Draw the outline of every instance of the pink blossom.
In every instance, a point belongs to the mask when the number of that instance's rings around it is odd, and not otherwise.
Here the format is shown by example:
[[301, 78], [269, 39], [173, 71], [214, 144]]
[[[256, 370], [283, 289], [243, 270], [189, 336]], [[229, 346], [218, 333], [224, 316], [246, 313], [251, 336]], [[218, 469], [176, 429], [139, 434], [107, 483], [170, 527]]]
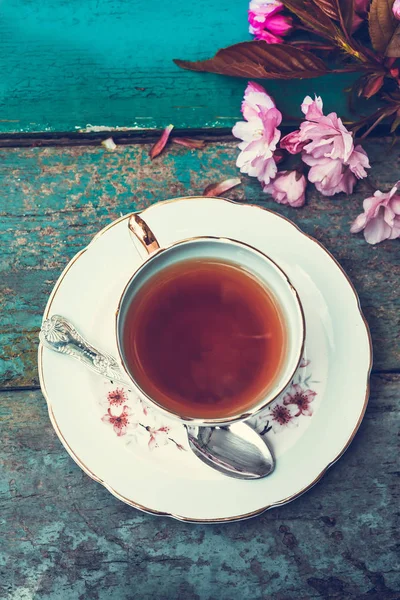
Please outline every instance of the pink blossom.
[[121, 414], [116, 416], [111, 413], [111, 408], [108, 408], [107, 414], [102, 417], [102, 421], [110, 423], [113, 427], [115, 433], [120, 437], [126, 434], [126, 430], [129, 423], [129, 416], [130, 412], [128, 406], [124, 406]]
[[150, 438], [148, 444], [149, 449], [153, 449], [162, 445], [166, 445], [168, 442], [168, 436], [170, 429], [168, 426], [163, 426], [157, 429], [148, 426], [147, 428], [146, 428], [150, 435]]
[[371, 244], [376, 244], [387, 239], [395, 239], [400, 237], [400, 197], [397, 193], [400, 182], [397, 182], [389, 192], [383, 193], [379, 190], [375, 192], [373, 196], [365, 199], [363, 203], [364, 212], [359, 215], [352, 224], [351, 229], [351, 233], [357, 233], [364, 230], [364, 236], [367, 242]]
[[395, 18], [400, 20], [400, 0], [395, 0], [395, 1], [392, 7], [393, 14], [395, 17]]
[[314, 156], [303, 153], [302, 158], [305, 163], [311, 167], [308, 176], [309, 181], [315, 184], [317, 190], [326, 196], [331, 196], [337, 193], [344, 192], [347, 194], [352, 194], [356, 180], [367, 176], [365, 169], [370, 167], [367, 155], [361, 146], [357, 146], [351, 154], [347, 163], [339, 159], [332, 159], [328, 157], [315, 158]]
[[267, 109], [275, 108], [275, 103], [271, 97], [267, 93], [263, 87], [255, 82], [249, 81], [244, 93], [244, 97], [242, 102], [241, 109], [243, 115], [246, 120], [249, 121], [253, 118], [258, 118], [259, 116], [260, 107], [263, 107]]
[[304, 141], [309, 140], [308, 144], [304, 146], [304, 151], [316, 157], [328, 157], [334, 159], [338, 158], [344, 161], [348, 160], [354, 148], [352, 135], [343, 124], [340, 118], [337, 117], [336, 113], [331, 113], [326, 116], [322, 115], [318, 117], [312, 116], [310, 120], [306, 116], [306, 119], [300, 126], [301, 137]]
[[296, 406], [297, 411], [294, 416], [297, 417], [301, 415], [311, 416], [313, 414], [312, 407], [310, 407], [310, 403], [314, 400], [315, 396], [317, 395], [316, 392], [309, 389], [305, 389], [299, 384], [293, 384], [289, 392], [285, 395], [283, 399], [283, 403], [285, 406], [292, 405]]
[[281, 135], [278, 128], [282, 119], [282, 115], [275, 105], [272, 99], [260, 85], [250, 82], [246, 89], [242, 106], [242, 111], [245, 121], [238, 122], [233, 128], [232, 132], [235, 137], [243, 140], [238, 146], [241, 151], [237, 159], [236, 165], [240, 168], [241, 172], [257, 178], [261, 182], [266, 185], [275, 177], [277, 170], [274, 154]]
[[311, 120], [316, 120], [323, 116], [323, 102], [321, 97], [315, 95], [314, 101], [309, 95], [305, 97], [301, 106], [301, 109], [304, 114], [306, 119]]
[[307, 183], [305, 177], [294, 170], [295, 171], [285, 171], [279, 172], [275, 179], [268, 185], [264, 187], [264, 192], [269, 193], [272, 195], [275, 201], [281, 204], [287, 204], [293, 207], [300, 207], [304, 205], [305, 201], [305, 191]]
[[285, 427], [292, 427], [296, 425], [293, 414], [290, 409], [285, 406], [281, 404], [275, 404], [270, 410], [267, 416], [271, 421], [271, 425], [274, 432], [279, 432]]
[[272, 44], [282, 42], [285, 35], [289, 34], [292, 29], [292, 18], [280, 14], [284, 9], [283, 3], [278, 0], [251, 0], [249, 7], [248, 17], [249, 25], [249, 32], [254, 35], [257, 39], [263, 40]]
[[288, 134], [281, 139], [280, 143], [280, 147], [286, 150], [291, 154], [297, 154], [303, 149], [307, 142], [302, 140], [300, 136], [301, 135], [299, 129]]
[[290, 139], [284, 138], [281, 143], [291, 154], [302, 149], [302, 159], [310, 168], [308, 178], [323, 195], [330, 196], [340, 192], [351, 194], [357, 180], [367, 176], [366, 169], [370, 167], [367, 155], [361, 146], [354, 147], [353, 137], [336, 113], [332, 112], [326, 116], [323, 113], [323, 103], [321, 98], [316, 96], [313, 101], [308, 95], [304, 100], [301, 107], [305, 117], [298, 130], [292, 133]]
[[119, 406], [125, 403], [128, 399], [125, 390], [122, 388], [115, 388], [117, 389], [111, 391], [107, 393], [107, 398], [110, 404], [111, 405], [115, 406]]

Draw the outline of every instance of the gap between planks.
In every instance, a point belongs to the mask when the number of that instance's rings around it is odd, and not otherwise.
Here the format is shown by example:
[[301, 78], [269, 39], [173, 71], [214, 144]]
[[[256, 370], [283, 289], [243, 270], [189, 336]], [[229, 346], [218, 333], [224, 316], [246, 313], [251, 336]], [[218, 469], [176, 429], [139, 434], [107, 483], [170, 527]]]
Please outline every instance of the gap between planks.
[[[99, 145], [107, 138], [112, 137], [117, 144], [125, 145], [134, 144], [142, 144], [154, 142], [160, 137], [162, 130], [144, 130], [129, 130], [125, 131], [113, 130], [97, 132], [48, 132], [7, 134], [0, 134], [0, 148], [11, 148], [65, 146], [92, 146]], [[201, 139], [207, 142], [229, 142], [237, 140], [232, 134], [231, 128], [201, 128], [197, 129], [179, 128], [174, 128], [172, 137], [185, 137]], [[388, 126], [384, 124], [376, 127], [369, 137], [373, 138], [386, 137], [393, 137]], [[296, 129], [296, 125], [290, 126], [281, 126], [282, 136]]]

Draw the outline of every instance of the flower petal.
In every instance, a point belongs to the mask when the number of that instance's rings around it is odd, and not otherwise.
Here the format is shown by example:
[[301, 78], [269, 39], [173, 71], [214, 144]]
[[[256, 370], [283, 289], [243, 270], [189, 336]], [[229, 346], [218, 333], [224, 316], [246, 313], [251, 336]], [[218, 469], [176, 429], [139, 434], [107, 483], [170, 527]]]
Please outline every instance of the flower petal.
[[109, 151], [112, 152], [116, 150], [117, 146], [114, 141], [112, 137], [109, 137], [101, 142], [101, 145]]
[[193, 149], [200, 149], [204, 148], [205, 144], [205, 140], [186, 138], [173, 137], [175, 138], [171, 138], [171, 141], [176, 144], [180, 145]]
[[157, 142], [153, 145], [149, 153], [149, 155], [151, 159], [152, 160], [158, 156], [163, 150], [167, 142], [171, 132], [174, 126], [170, 123], [164, 130], [161, 136]]
[[235, 124], [232, 130], [232, 134], [237, 138], [247, 142], [251, 142], [261, 137], [263, 132], [263, 125], [258, 115], [257, 119], [253, 119], [249, 122], [245, 121], [240, 121]]
[[202, 194], [206, 197], [213, 197], [218, 196], [235, 187], [241, 184], [240, 178], [230, 178], [232, 179], [227, 179], [218, 183], [214, 183], [207, 186]]
[[384, 221], [382, 213], [376, 217], [370, 220], [367, 224], [364, 230], [364, 236], [366, 241], [370, 244], [374, 245], [383, 241], [389, 237], [391, 233], [391, 227]]
[[301, 106], [301, 109], [305, 116], [306, 120], [315, 120], [323, 116], [323, 102], [321, 97], [315, 95], [314, 101], [309, 95], [305, 97]]

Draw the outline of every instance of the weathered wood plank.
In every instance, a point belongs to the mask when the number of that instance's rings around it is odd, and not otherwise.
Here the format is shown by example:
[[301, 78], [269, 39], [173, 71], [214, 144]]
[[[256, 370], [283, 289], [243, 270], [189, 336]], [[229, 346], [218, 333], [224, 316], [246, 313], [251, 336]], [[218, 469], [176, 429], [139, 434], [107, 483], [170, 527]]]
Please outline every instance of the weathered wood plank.
[[273, 510], [254, 520], [233, 524], [207, 526], [187, 524], [143, 514], [117, 501], [102, 487], [88, 478], [73, 462], [61, 446], [49, 422], [44, 400], [40, 392], [2, 392], [0, 396], [2, 425], [2, 456], [0, 486], [0, 538], [0, 597], [5, 598], [63, 599], [115, 599], [204, 600], [291, 600], [325, 598], [372, 600], [396, 600], [400, 592], [400, 574], [396, 551], [396, 507], [400, 506], [397, 457], [393, 444], [399, 427], [400, 375], [379, 375], [372, 378], [372, 395], [365, 419], [350, 449], [317, 486], [293, 503]]
[[[239, 115], [245, 80], [185, 72], [173, 64], [172, 58], [200, 59], [212, 56], [218, 48], [249, 39], [247, 20], [247, 1], [216, 2], [212, 0], [200, 0], [182, 6], [181, 1], [157, 2], [155, 6], [138, 0], [104, 0], [100, 3], [96, 0], [61, 2], [57, 0], [9, 0], [2, 4], [2, 17], [0, 23], [0, 101], [1, 105], [0, 132], [75, 131], [88, 125], [112, 127], [145, 128], [164, 127], [171, 122], [180, 127], [230, 127]], [[339, 77], [329, 76], [315, 81], [277, 82], [268, 83], [268, 88], [277, 98], [280, 107], [289, 116], [300, 117], [299, 104], [306, 94], [323, 93], [327, 108], [347, 115], [347, 102], [343, 91], [356, 76], [347, 75]]]
[[[235, 159], [237, 151], [234, 142], [210, 144], [204, 151], [193, 151], [180, 147], [172, 147], [152, 164], [148, 157], [149, 145], [118, 147], [118, 151], [111, 154], [98, 147], [11, 149], [0, 150], [0, 175], [3, 185], [0, 200], [0, 242], [1, 246], [0, 285], [2, 316], [0, 327], [0, 387], [37, 385], [36, 356], [37, 333], [46, 300], [58, 276], [71, 257], [85, 245], [98, 230], [122, 214], [169, 197], [199, 194], [208, 183], [236, 175]], [[349, 273], [358, 291], [372, 331], [375, 353], [375, 369], [395, 370], [400, 368], [399, 320], [400, 316], [398, 287], [400, 268], [398, 241], [384, 243], [374, 248], [366, 244], [362, 236], [349, 235], [349, 224], [360, 210], [362, 198], [369, 194], [368, 186], [362, 181], [351, 199], [341, 195], [332, 199], [323, 198], [314, 191], [310, 192], [307, 206], [300, 210], [285, 208], [267, 199], [256, 181], [243, 177], [243, 185], [230, 192], [231, 198], [259, 203], [287, 216], [326, 245]], [[387, 189], [398, 177], [398, 158], [385, 140], [373, 140], [366, 145], [374, 165], [374, 176], [381, 189]]]

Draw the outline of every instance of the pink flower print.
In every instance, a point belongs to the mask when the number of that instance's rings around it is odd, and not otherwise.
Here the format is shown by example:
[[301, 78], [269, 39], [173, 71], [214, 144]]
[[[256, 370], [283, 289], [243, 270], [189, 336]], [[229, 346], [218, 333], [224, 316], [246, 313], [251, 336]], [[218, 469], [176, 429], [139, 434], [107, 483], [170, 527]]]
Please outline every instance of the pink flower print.
[[284, 427], [291, 427], [295, 425], [294, 416], [289, 408], [281, 404], [277, 404], [272, 407], [268, 415], [268, 417], [271, 421], [272, 428], [275, 433], [279, 431]]
[[392, 8], [393, 14], [396, 19], [400, 20], [400, 0], [395, 0], [395, 1]]
[[117, 389], [111, 391], [107, 394], [107, 398], [111, 406], [120, 406], [126, 402], [128, 401], [128, 399], [125, 390], [122, 388], [115, 388]]
[[162, 445], [166, 445], [168, 443], [169, 439], [168, 435], [170, 430], [169, 426], [163, 426], [157, 429], [156, 429], [149, 426], [146, 428], [150, 435], [150, 438], [148, 444], [149, 449], [153, 449], [158, 447]]
[[103, 416], [102, 421], [110, 423], [113, 427], [115, 433], [120, 437], [126, 434], [126, 430], [129, 423], [129, 410], [128, 406], [124, 406], [122, 413], [118, 416], [113, 415], [111, 412], [111, 408], [108, 408], [107, 414]]
[[308, 366], [311, 362], [309, 359], [306, 359], [303, 357], [300, 362], [299, 367], [300, 368], [304, 368]]
[[301, 415], [311, 416], [313, 413], [312, 408], [309, 406], [314, 399], [317, 394], [313, 391], [309, 389], [303, 389], [300, 384], [294, 384], [289, 392], [283, 397], [283, 402], [284, 406], [293, 405], [297, 407], [297, 411], [294, 416], [297, 417]]

